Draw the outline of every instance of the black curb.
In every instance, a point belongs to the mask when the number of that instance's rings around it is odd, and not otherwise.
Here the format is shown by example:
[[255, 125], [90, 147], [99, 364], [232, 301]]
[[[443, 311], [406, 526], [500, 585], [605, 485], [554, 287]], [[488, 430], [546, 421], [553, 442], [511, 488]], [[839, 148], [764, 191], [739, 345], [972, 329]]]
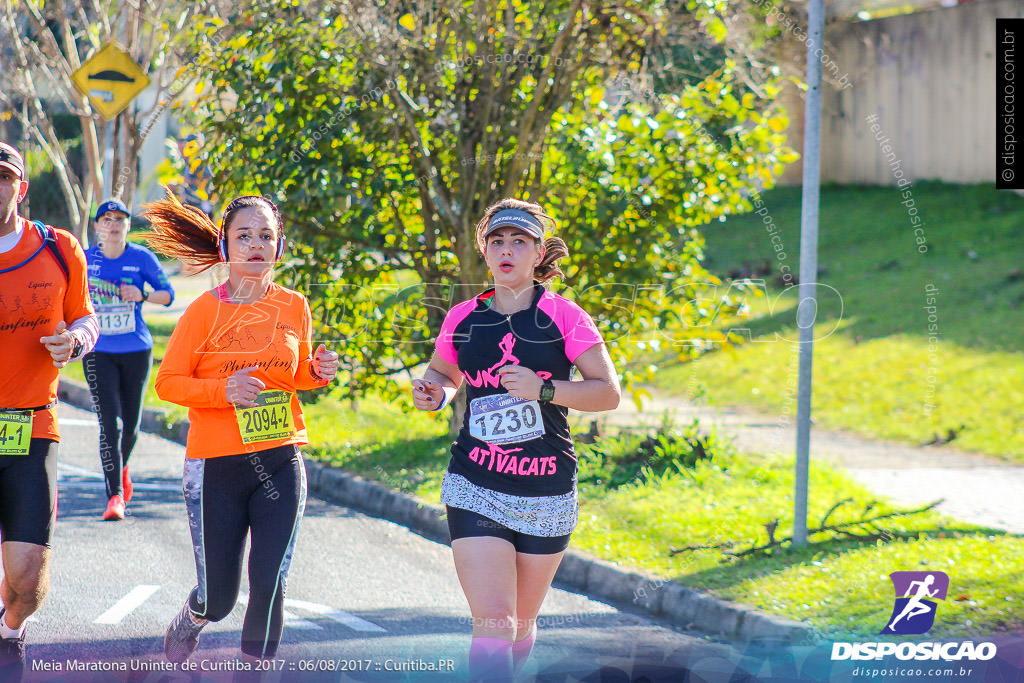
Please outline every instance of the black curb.
[[[776, 646], [815, 643], [817, 638], [811, 626], [787, 618], [761, 613], [742, 605], [728, 602], [647, 573], [625, 570], [613, 563], [592, 557], [580, 551], [570, 549], [565, 554], [555, 577], [556, 581], [602, 599], [640, 609], [684, 627], [736, 641]], [[307, 485], [310, 492], [323, 499], [353, 508], [407, 527], [432, 540], [447, 544], [450, 540], [443, 507], [422, 501], [344, 471], [307, 459]], [[185, 445], [189, 422], [169, 423], [162, 411], [147, 408], [143, 410], [142, 430]], [[93, 409], [88, 387], [62, 376], [57, 396], [63, 401], [87, 410]]]

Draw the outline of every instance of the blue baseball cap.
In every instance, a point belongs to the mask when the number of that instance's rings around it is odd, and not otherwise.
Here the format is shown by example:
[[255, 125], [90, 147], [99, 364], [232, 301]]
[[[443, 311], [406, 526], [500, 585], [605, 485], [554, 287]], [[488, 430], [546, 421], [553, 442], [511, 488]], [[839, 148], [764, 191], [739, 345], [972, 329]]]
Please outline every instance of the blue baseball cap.
[[100, 217], [105, 214], [112, 211], [118, 211], [123, 213], [130, 217], [132, 216], [125, 204], [120, 199], [112, 198], [104, 201], [99, 206], [93, 219], [98, 221]]

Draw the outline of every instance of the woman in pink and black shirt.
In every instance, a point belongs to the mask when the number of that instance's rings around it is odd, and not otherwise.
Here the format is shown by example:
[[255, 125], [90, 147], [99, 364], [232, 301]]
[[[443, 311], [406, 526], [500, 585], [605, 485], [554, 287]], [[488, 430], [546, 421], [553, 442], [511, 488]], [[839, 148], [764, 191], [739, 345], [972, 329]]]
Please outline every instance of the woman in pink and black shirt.
[[[563, 275], [556, 263], [569, 254], [562, 239], [543, 235], [554, 222], [538, 205], [508, 198], [488, 208], [476, 228], [477, 243], [494, 281], [494, 287], [450, 309], [436, 341], [436, 351], [422, 380], [413, 380], [414, 405], [421, 410], [440, 410], [466, 381], [468, 407], [442, 487], [441, 499], [446, 505], [456, 568], [474, 619], [469, 671], [474, 678], [509, 677], [522, 668], [535, 641], [537, 615], [577, 522], [577, 463], [567, 419], [568, 408], [584, 411], [614, 410], [621, 396], [618, 380], [601, 336], [590, 316], [574, 303], [546, 289], [541, 283]], [[576, 369], [584, 381], [570, 381]]]

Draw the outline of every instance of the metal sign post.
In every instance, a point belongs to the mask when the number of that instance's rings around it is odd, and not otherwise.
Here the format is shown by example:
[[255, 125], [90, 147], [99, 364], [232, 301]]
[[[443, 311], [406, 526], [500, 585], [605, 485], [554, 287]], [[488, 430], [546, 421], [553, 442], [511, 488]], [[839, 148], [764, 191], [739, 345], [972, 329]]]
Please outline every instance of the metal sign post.
[[799, 302], [797, 313], [799, 332], [799, 377], [797, 408], [796, 456], [793, 546], [801, 547], [807, 545], [807, 516], [810, 449], [810, 428], [814, 323], [817, 312], [816, 290], [820, 173], [821, 103], [822, 58], [824, 54], [824, 0], [811, 0], [809, 6], [808, 27], [805, 119], [802, 197]]

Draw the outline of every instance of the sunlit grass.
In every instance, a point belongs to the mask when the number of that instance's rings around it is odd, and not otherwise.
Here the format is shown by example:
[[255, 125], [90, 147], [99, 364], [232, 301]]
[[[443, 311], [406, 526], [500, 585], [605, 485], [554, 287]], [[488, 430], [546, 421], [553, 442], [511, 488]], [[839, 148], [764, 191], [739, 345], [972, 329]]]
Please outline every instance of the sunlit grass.
[[[1024, 303], [1024, 275], [1019, 264], [1021, 199], [988, 186], [954, 186], [922, 182], [914, 186], [915, 203], [928, 223], [928, 252], [919, 253], [898, 194], [892, 188], [828, 187], [822, 189], [819, 256], [822, 272], [818, 280], [836, 290], [821, 290], [814, 348], [813, 412], [817, 424], [920, 445], [955, 431], [955, 447], [1024, 463], [1024, 393], [1018, 390], [1024, 379], [1024, 349], [1017, 312]], [[751, 316], [745, 320], [717, 320], [718, 330], [749, 328], [753, 341], [739, 346], [736, 354], [714, 353], [684, 364], [667, 347], [673, 332], [666, 330], [660, 352], [644, 351], [635, 366], [659, 365], [653, 384], [667, 394], [682, 395], [681, 387], [698, 386], [718, 405], [749, 405], [773, 415], [795, 415], [796, 345], [784, 340], [797, 340], [794, 291], [780, 299], [779, 263], [799, 271], [800, 188], [778, 188], [764, 197], [781, 235], [787, 259], [779, 261], [759, 216], [744, 216], [706, 227], [708, 267], [724, 275], [743, 265], [768, 266], [767, 297], [747, 296]]]

